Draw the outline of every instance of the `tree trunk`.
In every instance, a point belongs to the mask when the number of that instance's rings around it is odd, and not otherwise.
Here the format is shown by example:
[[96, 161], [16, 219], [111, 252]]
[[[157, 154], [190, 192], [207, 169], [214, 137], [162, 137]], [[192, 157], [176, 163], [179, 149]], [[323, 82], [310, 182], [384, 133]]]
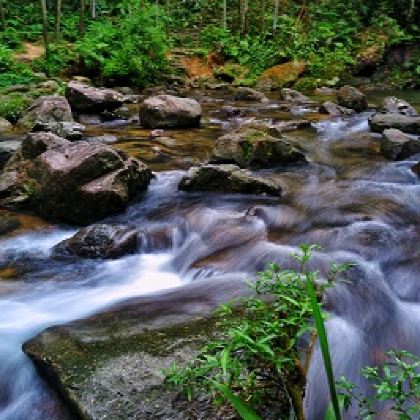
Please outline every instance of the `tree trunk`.
[[275, 0], [274, 8], [273, 19], [273, 33], [275, 33], [277, 29], [278, 18], [279, 12], [279, 0]]
[[80, 6], [79, 14], [80, 12], [79, 23], [79, 31], [80, 35], [84, 35], [85, 31], [84, 12], [85, 14], [85, 0], [80, 0]]
[[246, 19], [247, 17], [248, 0], [240, 0], [240, 6], [241, 26], [241, 33], [244, 34], [246, 33], [247, 25]]
[[265, 29], [265, 8], [266, 10], [265, 0], [261, 0], [260, 20], [260, 25], [261, 35], [264, 35]]
[[45, 49], [45, 56], [48, 60], [49, 54], [49, 45], [48, 38], [47, 17], [47, 13], [46, 0], [40, 0], [41, 11], [42, 15], [43, 36], [43, 37]]
[[223, 14], [222, 21], [223, 29], [227, 30], [227, 0], [223, 0]]
[[0, 22], [1, 28], [4, 32], [6, 29], [6, 21], [5, 14], [4, 1], [2, 0], [0, 0]]
[[62, 0], [56, 0], [56, 35], [56, 42], [59, 42], [61, 37], [61, 20], [62, 4]]
[[96, 19], [96, 0], [91, 0], [90, 3], [90, 10], [92, 19]]

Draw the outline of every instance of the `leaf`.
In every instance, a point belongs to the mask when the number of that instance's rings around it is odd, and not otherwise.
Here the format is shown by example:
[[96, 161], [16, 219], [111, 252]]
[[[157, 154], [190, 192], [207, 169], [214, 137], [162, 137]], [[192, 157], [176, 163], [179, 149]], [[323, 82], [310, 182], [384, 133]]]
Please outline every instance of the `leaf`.
[[242, 400], [238, 397], [226, 386], [217, 382], [213, 382], [213, 386], [220, 392], [225, 396], [235, 409], [242, 418], [244, 420], [262, 420], [257, 413]]

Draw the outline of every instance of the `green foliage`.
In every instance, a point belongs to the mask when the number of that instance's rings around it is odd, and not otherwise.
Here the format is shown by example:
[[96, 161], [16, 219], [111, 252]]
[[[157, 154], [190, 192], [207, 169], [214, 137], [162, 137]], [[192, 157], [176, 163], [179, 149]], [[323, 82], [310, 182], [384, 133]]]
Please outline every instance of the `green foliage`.
[[[190, 399], [195, 392], [203, 389], [214, 394], [217, 402], [221, 403], [226, 398], [236, 406], [234, 398], [225, 391], [226, 387], [245, 404], [254, 407], [269, 400], [280, 399], [279, 394], [288, 393], [294, 401], [295, 409], [301, 403], [305, 381], [305, 373], [299, 361], [298, 339], [305, 333], [311, 333], [313, 337], [315, 332], [311, 322], [314, 308], [317, 308], [318, 321], [324, 323], [318, 304], [323, 288], [308, 289], [308, 281], [313, 286], [318, 277], [317, 271], [307, 271], [306, 266], [311, 256], [314, 247], [303, 245], [300, 254], [296, 256], [302, 265], [302, 272], [290, 270], [282, 270], [275, 264], [271, 264], [267, 271], [260, 273], [256, 283], [251, 286], [257, 295], [239, 301], [241, 310], [235, 309], [231, 304], [222, 306], [219, 310], [221, 337], [204, 348], [195, 361], [184, 369], [179, 369], [176, 365], [168, 372], [167, 381], [183, 388]], [[300, 403], [296, 404], [296, 393]], [[326, 343], [325, 330], [323, 337]]]
[[100, 21], [92, 23], [84, 38], [76, 43], [74, 49], [82, 68], [88, 73], [99, 73], [105, 81], [116, 83], [120, 82], [144, 85], [155, 82], [159, 79], [162, 72], [166, 70], [167, 63], [166, 56], [168, 45], [161, 16], [156, 17], [160, 11], [154, 7], [147, 7], [143, 10], [139, 10], [134, 4], [130, 10], [125, 12], [118, 22], [106, 21]]
[[[380, 367], [367, 367], [362, 370], [363, 376], [369, 380], [373, 385], [376, 392], [375, 401], [385, 401], [391, 403], [391, 410], [398, 414], [398, 418], [402, 420], [414, 420], [419, 418], [420, 414], [420, 359], [406, 351], [389, 351], [387, 354], [389, 360]], [[360, 395], [357, 391], [357, 387], [345, 378], [341, 378], [337, 385], [341, 388], [340, 392], [345, 398], [345, 407], [348, 408], [353, 401], [358, 404], [360, 417], [366, 419], [373, 419], [377, 413], [374, 408], [374, 401], [370, 398]]]
[[12, 123], [16, 123], [18, 119], [22, 116], [24, 112], [28, 107], [31, 101], [27, 96], [19, 93], [15, 93], [7, 96], [0, 96], [0, 117], [5, 118]]
[[29, 83], [34, 80], [33, 73], [27, 65], [17, 62], [12, 58], [11, 50], [4, 46], [0, 45], [0, 89], [11, 85], [20, 84], [25, 84]]

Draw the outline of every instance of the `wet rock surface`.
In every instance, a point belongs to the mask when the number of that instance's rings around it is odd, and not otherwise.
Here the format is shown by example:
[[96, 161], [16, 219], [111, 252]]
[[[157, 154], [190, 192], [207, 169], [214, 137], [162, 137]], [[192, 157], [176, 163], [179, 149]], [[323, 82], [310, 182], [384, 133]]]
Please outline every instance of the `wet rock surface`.
[[408, 102], [402, 99], [392, 96], [387, 97], [383, 100], [382, 107], [382, 111], [385, 113], [389, 113], [394, 114], [392, 113], [400, 114], [408, 116], [417, 116], [418, 114], [415, 108]]
[[70, 81], [67, 86], [65, 94], [71, 106], [76, 112], [83, 113], [99, 113], [103, 111], [113, 111], [122, 105], [124, 101], [124, 98], [122, 94], [111, 89], [105, 88], [98, 88], [76, 81]]
[[331, 101], [325, 101], [321, 106], [319, 110], [319, 112], [323, 114], [327, 114], [331, 116], [347, 116], [355, 114], [355, 110], [338, 105]]
[[73, 255], [86, 258], [118, 258], [125, 255], [133, 253], [137, 250], [139, 243], [139, 233], [136, 229], [124, 226], [120, 226], [101, 224], [97, 224], [81, 229], [72, 237], [61, 242], [54, 247], [54, 251], [56, 255]]
[[386, 129], [383, 133], [383, 137], [381, 140], [381, 151], [384, 156], [390, 159], [397, 160], [401, 160], [420, 152], [420, 138], [408, 135], [398, 130], [394, 129]]
[[72, 141], [82, 140], [86, 129], [84, 125], [74, 122], [59, 122], [47, 123], [37, 122], [32, 129], [33, 132], [50, 132], [58, 136], [66, 139]]
[[42, 216], [50, 220], [58, 220], [81, 225], [88, 224], [114, 213], [124, 210], [130, 200], [147, 188], [152, 176], [151, 172], [142, 162], [130, 158], [122, 152], [118, 152], [110, 147], [99, 143], [78, 142], [72, 143], [51, 133], [30, 133], [24, 140], [21, 147], [6, 165], [0, 179], [0, 190], [1, 204], [11, 207], [22, 206], [34, 209]]
[[[103, 314], [62, 326], [49, 328], [23, 345], [24, 352], [33, 360], [38, 370], [60, 394], [81, 419], [116, 418], [126, 419], [133, 418], [202, 419], [215, 418], [219, 419], [236, 418], [231, 411], [219, 411], [206, 397], [202, 396], [189, 402], [176, 389], [165, 383], [162, 369], [168, 369], [175, 363], [181, 367], [193, 357], [204, 344], [216, 334], [215, 323], [207, 314], [224, 300], [247, 293], [243, 282], [235, 282], [231, 285], [205, 282], [199, 282], [188, 287], [188, 291], [181, 289], [152, 297], [135, 298]], [[223, 298], [219, 293], [223, 287]], [[289, 405], [284, 401], [283, 409]]]
[[355, 110], [356, 112], [360, 112], [365, 111], [368, 107], [368, 103], [365, 95], [354, 87], [350, 86], [345, 86], [340, 88], [338, 92], [338, 105]]
[[420, 134], [420, 116], [410, 116], [394, 113], [390, 113], [382, 114], [378, 113], [373, 116], [369, 121], [370, 126], [372, 131], [377, 132], [382, 132], [387, 129], [393, 128], [410, 134]]
[[23, 117], [18, 121], [17, 125], [30, 131], [37, 123], [50, 124], [56, 124], [59, 122], [73, 122], [72, 112], [69, 103], [65, 97], [57, 95], [53, 95], [49, 96], [42, 96], [33, 102]]
[[287, 140], [269, 135], [266, 131], [246, 128], [241, 130], [227, 134], [217, 139], [211, 160], [212, 163], [233, 163], [243, 168], [253, 168], [302, 163], [307, 162], [304, 154], [291, 144]]
[[249, 101], [264, 102], [268, 102], [268, 98], [262, 93], [258, 91], [251, 88], [245, 87], [239, 87], [236, 91], [234, 95], [235, 100], [240, 101]]
[[155, 128], [178, 128], [199, 127], [202, 115], [202, 109], [200, 105], [196, 100], [188, 98], [183, 98], [170, 95], [159, 95], [148, 98], [141, 104], [140, 111], [140, 122], [143, 127], [154, 129]]
[[180, 182], [179, 189], [187, 191], [206, 191], [228, 193], [257, 194], [262, 194], [276, 196], [281, 196], [282, 190], [280, 186], [274, 182], [265, 179], [253, 174], [247, 170], [241, 169], [235, 165], [224, 164], [226, 165], [207, 165], [199, 167], [194, 167], [190, 169]]

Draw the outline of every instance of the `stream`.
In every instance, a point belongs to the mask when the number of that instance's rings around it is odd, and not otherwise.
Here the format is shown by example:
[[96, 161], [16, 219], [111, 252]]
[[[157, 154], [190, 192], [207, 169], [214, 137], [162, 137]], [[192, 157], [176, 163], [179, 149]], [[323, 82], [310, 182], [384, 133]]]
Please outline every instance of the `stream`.
[[[323, 248], [314, 255], [309, 266], [319, 269], [321, 276], [326, 276], [332, 263], [353, 262], [347, 280], [327, 290], [325, 306], [332, 313], [327, 326], [336, 378], [344, 375], [369, 393], [369, 388], [359, 374], [360, 368], [383, 360], [384, 352], [392, 348], [408, 350], [420, 356], [420, 182], [410, 169], [420, 156], [404, 161], [388, 161], [380, 154], [378, 136], [368, 132], [368, 113], [342, 118], [331, 118], [297, 107], [292, 113], [281, 111], [274, 96], [268, 104], [234, 103], [224, 92], [198, 92], [205, 112], [201, 129], [165, 131], [165, 139], [149, 139], [149, 132], [124, 119], [101, 123], [96, 117], [84, 117], [88, 136], [112, 135], [119, 139], [115, 146], [144, 161], [157, 175], [146, 193], [124, 213], [108, 218], [106, 222], [138, 227], [143, 231], [141, 253], [114, 260], [95, 260], [53, 257], [50, 252], [53, 246], [76, 232], [76, 228], [48, 224], [33, 216], [15, 213], [22, 224], [21, 228], [0, 240], [0, 270], [13, 270], [15, 279], [0, 281], [0, 420], [72, 419], [56, 396], [38, 376], [31, 362], [21, 351], [21, 344], [47, 327], [82, 318], [132, 297], [151, 294], [182, 286], [198, 281], [228, 281], [240, 277], [247, 278], [264, 269], [268, 262], [277, 262], [284, 268], [296, 268], [296, 263], [291, 256], [301, 243], [317, 243]], [[267, 123], [298, 118], [310, 119], [313, 127], [286, 133], [287, 137], [305, 150], [311, 164], [303, 167], [265, 169], [258, 172], [264, 177], [281, 181], [286, 193], [280, 200], [268, 197], [179, 192], [176, 186], [187, 168], [208, 158], [214, 140], [223, 133], [243, 125], [261, 122]], [[308, 420], [321, 420], [328, 400], [328, 390], [319, 349], [315, 349], [310, 369], [305, 403]], [[243, 109], [243, 116], [227, 120], [219, 111], [222, 105], [233, 105]], [[397, 92], [397, 96], [407, 99], [420, 110], [420, 92]], [[380, 104], [383, 93], [371, 93], [369, 100], [375, 104]], [[126, 116], [135, 116], [138, 106], [127, 106]], [[0, 141], [17, 139], [18, 134], [0, 137]]]

